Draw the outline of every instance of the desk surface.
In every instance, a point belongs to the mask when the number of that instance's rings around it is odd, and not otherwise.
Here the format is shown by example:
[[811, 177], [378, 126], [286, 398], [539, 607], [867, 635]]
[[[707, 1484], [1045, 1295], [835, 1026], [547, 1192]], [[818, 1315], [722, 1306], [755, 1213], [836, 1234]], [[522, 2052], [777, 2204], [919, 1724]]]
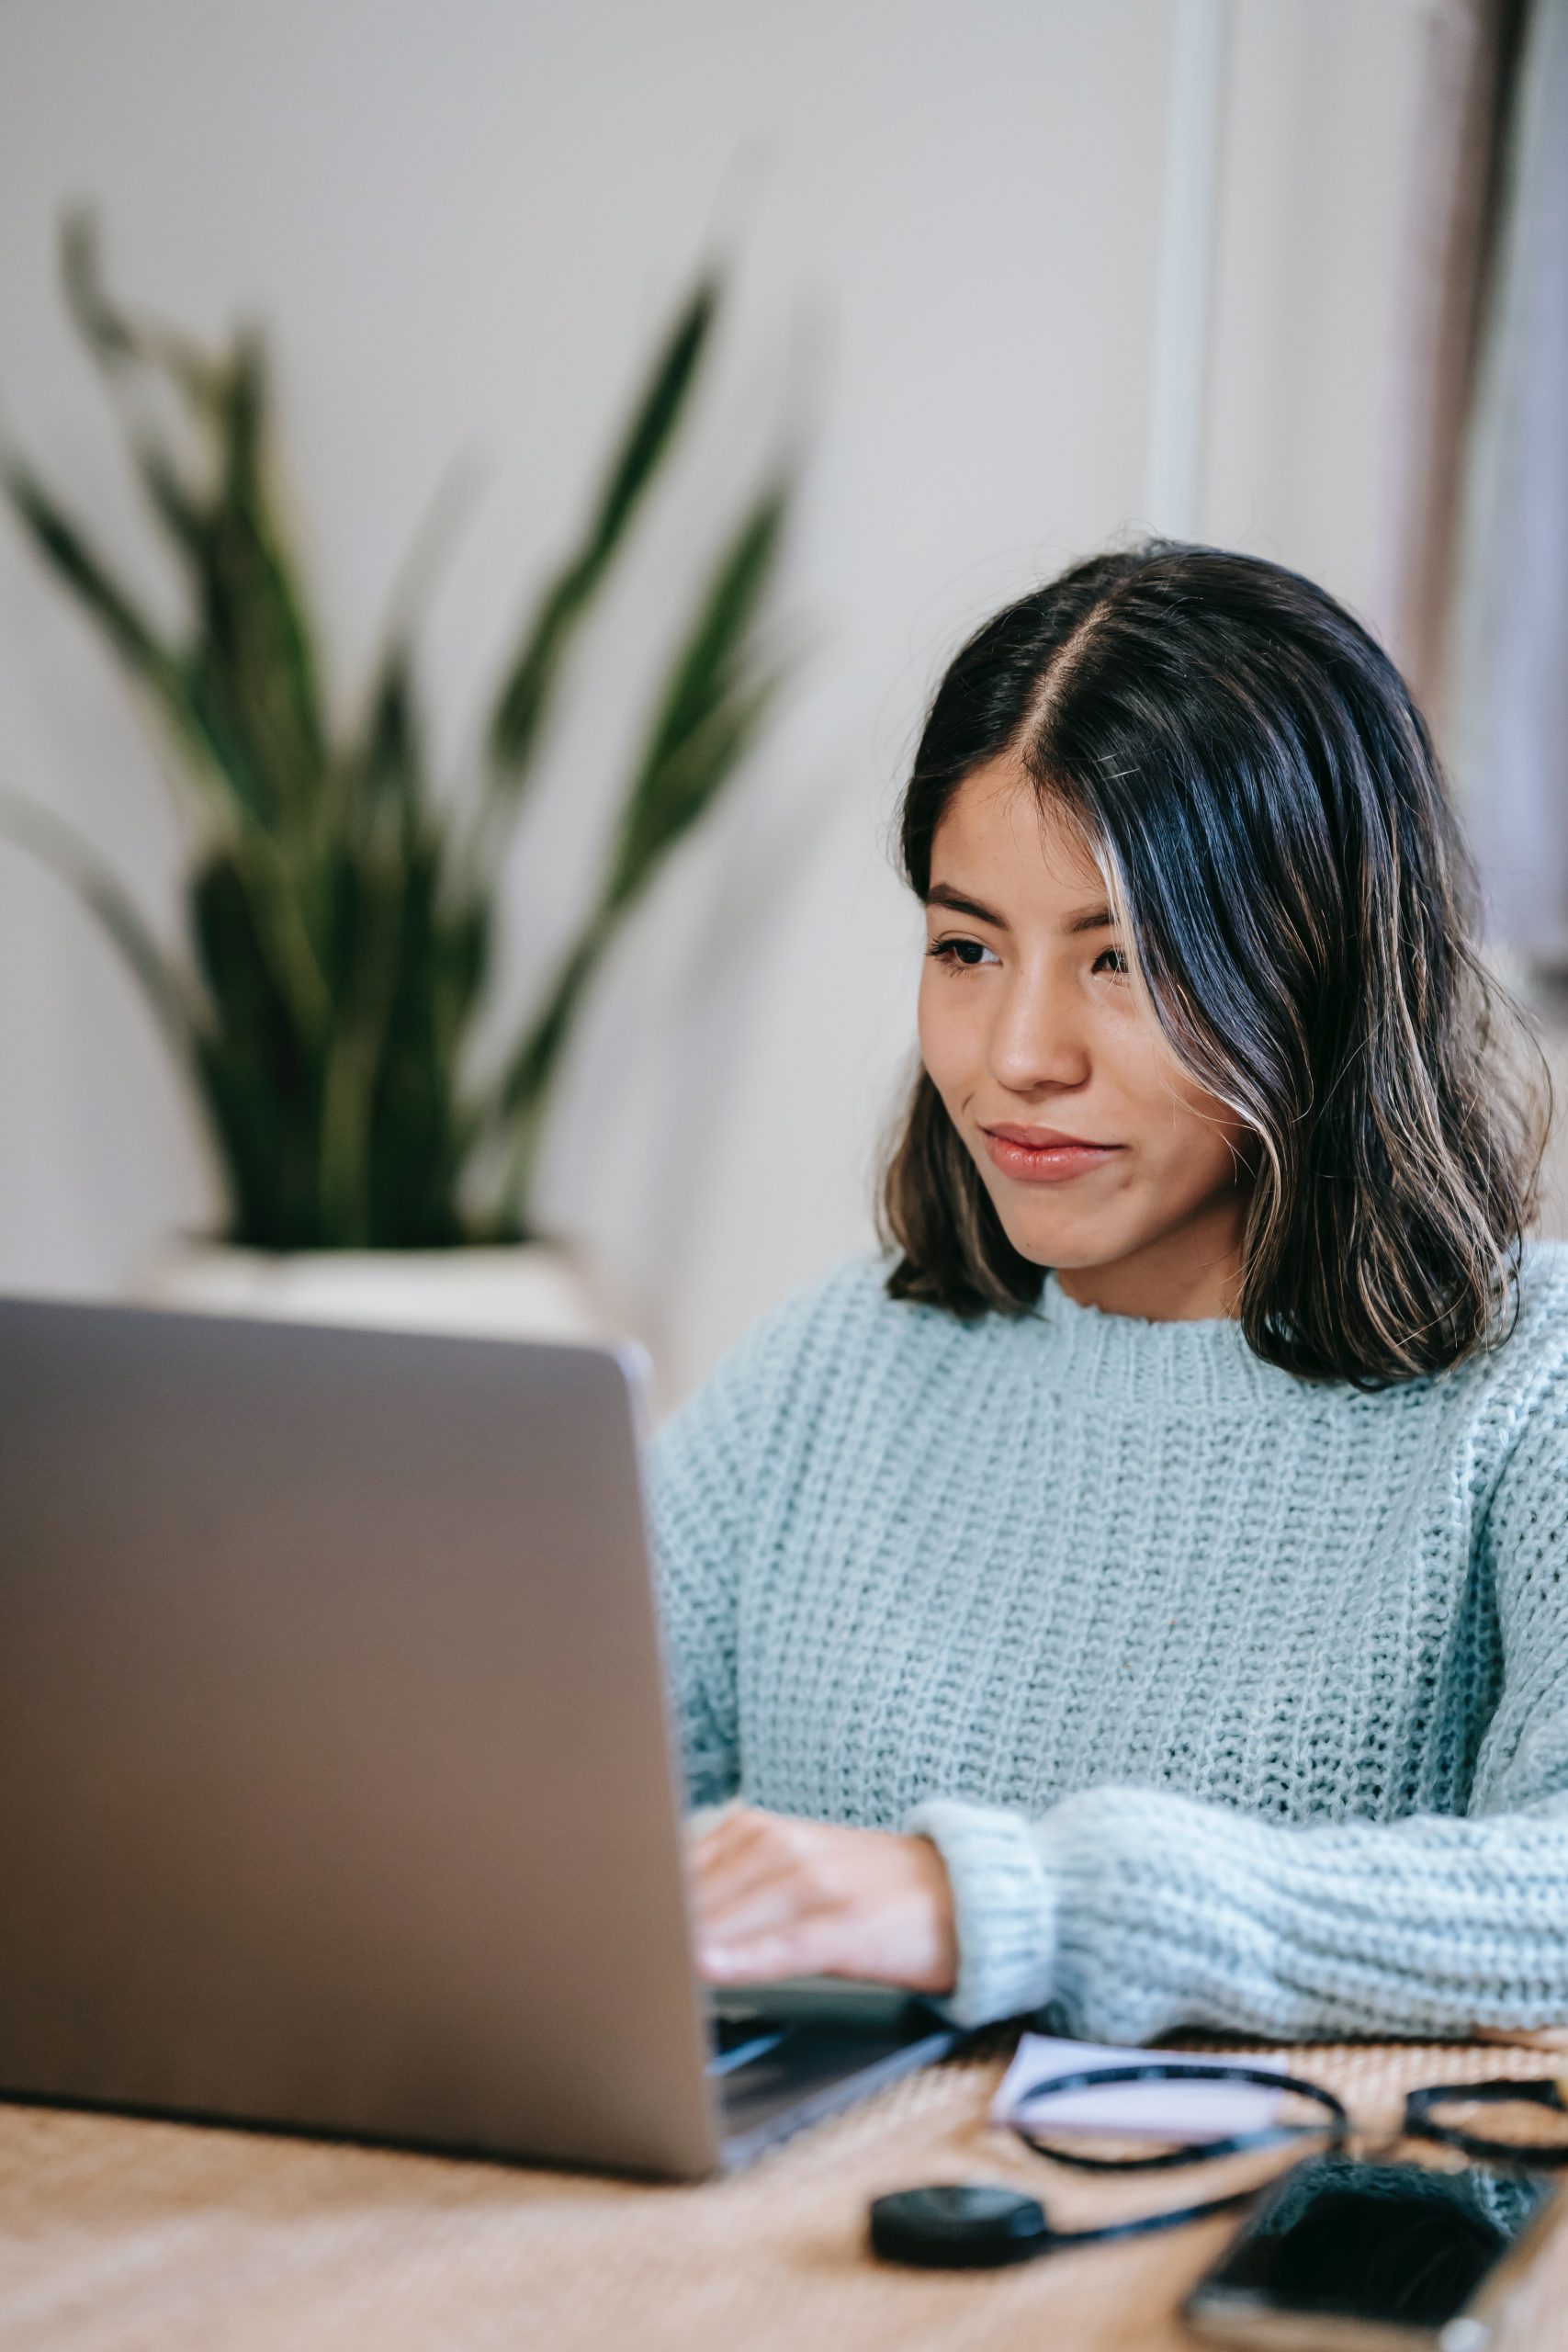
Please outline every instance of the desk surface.
[[[1158, 2237], [1052, 2257], [1015, 2272], [965, 2277], [889, 2271], [862, 2251], [863, 2214], [869, 2196], [926, 2178], [1012, 2178], [1038, 2192], [1046, 2171], [984, 2120], [1000, 2060], [953, 2061], [775, 2152], [743, 2177], [694, 2188], [658, 2188], [152, 2122], [0, 2106], [0, 2345], [17, 2352], [481, 2352], [536, 2345], [556, 2352], [1173, 2352], [1192, 2343], [1174, 2315], [1179, 2300], [1233, 2226], [1223, 2219]], [[1288, 2063], [1336, 2086], [1367, 2125], [1393, 2119], [1412, 2083], [1496, 2073], [1541, 2074], [1562, 2063], [1535, 2049], [1367, 2045], [1293, 2051]], [[1568, 2347], [1568, 2226], [1554, 2232], [1499, 2341], [1499, 2352]], [[1105, 2211], [1106, 2184], [1069, 2183], [1060, 2195], [1054, 2176], [1049, 2194], [1063, 2221]]]

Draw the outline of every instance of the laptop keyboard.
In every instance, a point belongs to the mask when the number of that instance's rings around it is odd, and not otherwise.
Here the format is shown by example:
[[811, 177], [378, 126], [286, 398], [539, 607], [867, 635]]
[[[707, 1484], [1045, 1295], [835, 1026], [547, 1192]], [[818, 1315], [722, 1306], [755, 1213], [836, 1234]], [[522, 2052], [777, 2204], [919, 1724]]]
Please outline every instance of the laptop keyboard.
[[769, 2024], [758, 2018], [716, 2016], [712, 2019], [713, 2047], [707, 2064], [707, 2072], [714, 2076], [725, 2076], [746, 2064], [772, 2053], [789, 2038], [793, 2029], [789, 2024]]

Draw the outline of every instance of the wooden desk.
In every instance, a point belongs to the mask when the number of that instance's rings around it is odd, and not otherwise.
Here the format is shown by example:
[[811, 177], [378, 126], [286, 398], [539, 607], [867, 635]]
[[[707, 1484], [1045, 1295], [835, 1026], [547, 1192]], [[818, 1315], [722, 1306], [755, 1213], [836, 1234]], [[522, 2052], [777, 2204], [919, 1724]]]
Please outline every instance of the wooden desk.
[[[695, 2188], [664, 2188], [182, 2126], [0, 2106], [0, 2345], [8, 2352], [491, 2352], [535, 2346], [560, 2352], [1167, 2352], [1192, 2343], [1174, 2315], [1179, 2298], [1233, 2226], [1223, 2219], [1160, 2237], [1054, 2256], [1010, 2274], [930, 2276], [875, 2266], [861, 2245], [865, 2199], [882, 2190], [931, 2178], [1013, 2178], [1039, 2191], [1047, 2171], [984, 2122], [998, 2058], [953, 2062], [782, 2148], [743, 2177]], [[1391, 2119], [1414, 2082], [1500, 2073], [1541, 2074], [1561, 2064], [1537, 2049], [1368, 2045], [1296, 2050], [1288, 2063], [1339, 2089], [1361, 2122]], [[1568, 2230], [1556, 2231], [1509, 2322], [1506, 2352], [1568, 2347]], [[1105, 2184], [1070, 2184], [1061, 2197], [1052, 2177], [1053, 2207], [1089, 2195], [1105, 2199]]]

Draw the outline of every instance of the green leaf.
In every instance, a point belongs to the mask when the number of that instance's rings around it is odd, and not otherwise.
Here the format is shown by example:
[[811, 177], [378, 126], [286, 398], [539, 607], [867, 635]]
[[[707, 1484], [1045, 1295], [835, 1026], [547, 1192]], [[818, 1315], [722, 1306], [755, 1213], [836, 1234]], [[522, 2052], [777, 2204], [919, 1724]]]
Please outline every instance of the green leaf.
[[602, 559], [614, 548], [658, 469], [682, 414], [716, 322], [721, 290], [716, 277], [705, 273], [688, 295], [655, 359], [604, 482], [588, 544], [589, 552]]
[[249, 812], [273, 828], [304, 821], [318, 795], [325, 755], [325, 731], [311, 628], [295, 562], [271, 498], [265, 469], [266, 391], [261, 350], [252, 339], [240, 338], [228, 374], [221, 410], [222, 467], [220, 488], [197, 551], [197, 637], [189, 667], [188, 689], [222, 767]]
[[515, 799], [539, 740], [570, 643], [610, 567], [634, 514], [657, 474], [682, 418], [714, 327], [721, 292], [716, 279], [705, 274], [682, 305], [646, 378], [580, 544], [547, 587], [500, 691], [491, 725], [488, 748], [505, 799]]
[[262, 1249], [306, 1248], [319, 1233], [315, 1194], [321, 1063], [314, 1035], [292, 1015], [289, 990], [278, 983], [266, 936], [243, 873], [230, 855], [220, 851], [197, 865], [187, 886], [188, 924], [216, 1015], [197, 1069], [230, 1181], [233, 1218], [231, 1238]]
[[178, 662], [129, 592], [115, 577], [78, 525], [29, 467], [17, 457], [8, 456], [0, 466], [0, 482], [16, 515], [41, 558], [70, 590], [108, 639], [118, 658], [139, 682], [152, 688], [169, 713], [184, 724]]
[[67, 209], [61, 222], [60, 267], [68, 311], [97, 363], [107, 371], [133, 365], [155, 369], [174, 381], [193, 407], [199, 409], [215, 401], [221, 372], [197, 342], [165, 322], [127, 311], [109, 296], [102, 266], [102, 242], [96, 211], [91, 206]]
[[472, 1128], [463, 1100], [462, 1062], [488, 967], [490, 916], [488, 898], [452, 906], [438, 849], [426, 842], [408, 862], [396, 960], [390, 970], [370, 1105], [375, 1144], [367, 1165], [369, 1224], [374, 1240], [437, 1246], [466, 1238], [459, 1207], [461, 1179], [472, 1143]]
[[[162, 644], [62, 510], [24, 466], [12, 466], [11, 499], [40, 548], [132, 667], [158, 690], [166, 716], [187, 748], [197, 747], [209, 783], [227, 795], [230, 824], [300, 822], [314, 802], [325, 756], [325, 723], [311, 627], [297, 567], [271, 487], [267, 445], [269, 404], [263, 352], [256, 337], [240, 334], [223, 357], [213, 359], [169, 331], [135, 320], [109, 299], [103, 282], [96, 228], [89, 215], [75, 214], [62, 229], [62, 268], [73, 316], [118, 401], [132, 458], [154, 512], [167, 527], [185, 576], [195, 634], [180, 654]], [[199, 494], [186, 484], [186, 471], [136, 406], [130, 385], [151, 374], [168, 379], [181, 395], [202, 444], [197, 469], [212, 485]]]
[[10, 794], [0, 796], [0, 833], [52, 872], [94, 916], [140, 987], [169, 1046], [182, 1064], [187, 1065], [206, 1020], [198, 998], [176, 964], [161, 946], [133, 900], [87, 842], [68, 822], [37, 803]]
[[367, 821], [389, 808], [406, 823], [421, 804], [423, 749], [412, 649], [400, 638], [385, 649], [376, 670], [359, 741], [344, 773], [344, 792], [349, 806], [360, 805]]
[[757, 641], [757, 620], [775, 573], [793, 491], [787, 478], [770, 484], [748, 512], [718, 561], [671, 668], [639, 766], [627, 797], [605, 894], [615, 908], [630, 905], [671, 848], [709, 806], [754, 737], [776, 688], [776, 675], [762, 672]]
[[79, 209], [65, 215], [61, 232], [61, 272], [68, 310], [118, 407], [134, 464], [152, 509], [168, 531], [180, 555], [188, 557], [201, 533], [201, 508], [162, 435], [154, 430], [137, 396], [140, 381], [151, 373], [173, 382], [197, 422], [209, 424], [215, 413], [220, 372], [197, 347], [171, 330], [133, 317], [110, 298], [103, 274], [100, 238], [95, 213]]
[[672, 662], [627, 799], [604, 888], [559, 967], [541, 1010], [502, 1072], [489, 1115], [512, 1136], [509, 1207], [520, 1223], [541, 1136], [544, 1111], [581, 1002], [621, 922], [674, 845], [712, 805], [755, 739], [783, 676], [777, 663], [764, 664], [759, 642], [761, 615], [776, 570], [794, 488], [788, 476], [780, 476], [761, 492], [720, 555]]
[[235, 804], [233, 770], [220, 735], [217, 740], [198, 695], [193, 694], [190, 658], [167, 646], [67, 511], [23, 460], [12, 456], [0, 463], [0, 487], [39, 557], [73, 595], [88, 619], [96, 625], [135, 684], [148, 691], [177, 750], [184, 754], [192, 774], [210, 800], [215, 786], [226, 797], [219, 810], [226, 821], [251, 811], [252, 795]]

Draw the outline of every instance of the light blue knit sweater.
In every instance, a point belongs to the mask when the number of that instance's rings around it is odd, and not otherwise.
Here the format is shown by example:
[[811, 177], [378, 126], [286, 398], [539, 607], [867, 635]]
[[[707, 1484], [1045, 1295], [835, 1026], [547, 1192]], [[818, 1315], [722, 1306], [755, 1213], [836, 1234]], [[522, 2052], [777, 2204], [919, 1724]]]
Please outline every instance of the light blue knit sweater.
[[952, 2013], [971, 2024], [1050, 2004], [1066, 2030], [1131, 2042], [1187, 2023], [1279, 2037], [1432, 2035], [1568, 2021], [1568, 1250], [1537, 1242], [1527, 1250], [1519, 1326], [1495, 1355], [1377, 1396], [1303, 1382], [1255, 1357], [1231, 1322], [1149, 1323], [1074, 1305], [1049, 1278], [1038, 1315], [971, 1323], [885, 1295], [886, 1259], [846, 1260], [757, 1323], [657, 1436], [651, 1484], [655, 1546], [692, 1802], [731, 1794], [793, 1815], [926, 1832], [942, 1851], [955, 1889], [961, 1966]]

